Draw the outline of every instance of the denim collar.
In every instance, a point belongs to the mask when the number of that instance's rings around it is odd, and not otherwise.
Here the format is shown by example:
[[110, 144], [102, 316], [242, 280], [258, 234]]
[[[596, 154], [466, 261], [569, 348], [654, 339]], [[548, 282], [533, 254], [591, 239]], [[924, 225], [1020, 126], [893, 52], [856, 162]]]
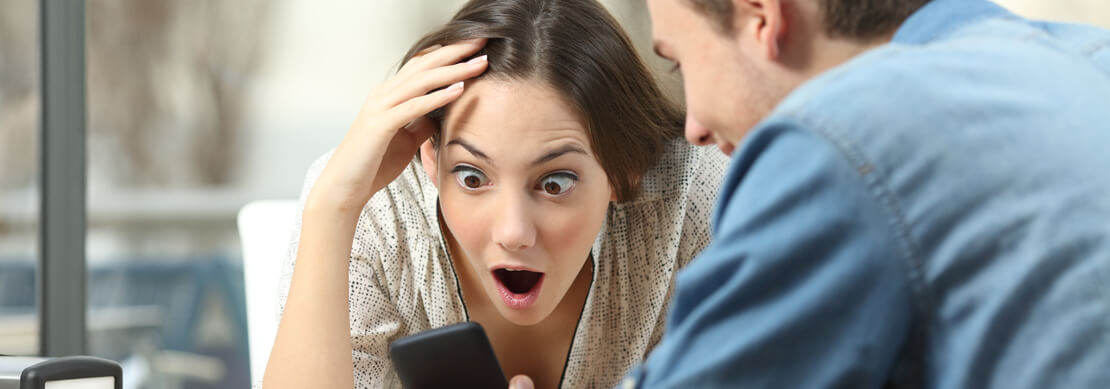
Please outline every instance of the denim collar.
[[984, 19], [993, 18], [1011, 18], [1016, 16], [1003, 8], [987, 0], [932, 0], [908, 18], [895, 34], [892, 40], [895, 43], [916, 45], [928, 43], [962, 27]]

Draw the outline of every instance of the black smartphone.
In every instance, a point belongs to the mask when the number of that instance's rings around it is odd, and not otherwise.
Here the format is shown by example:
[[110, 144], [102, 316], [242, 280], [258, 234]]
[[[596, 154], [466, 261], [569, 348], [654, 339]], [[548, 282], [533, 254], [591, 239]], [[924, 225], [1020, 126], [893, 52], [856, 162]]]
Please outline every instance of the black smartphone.
[[455, 387], [462, 388], [508, 388], [508, 383], [484, 330], [477, 322], [465, 322], [423, 332], [397, 340], [390, 345], [390, 354], [393, 366], [405, 388], [415, 389]]

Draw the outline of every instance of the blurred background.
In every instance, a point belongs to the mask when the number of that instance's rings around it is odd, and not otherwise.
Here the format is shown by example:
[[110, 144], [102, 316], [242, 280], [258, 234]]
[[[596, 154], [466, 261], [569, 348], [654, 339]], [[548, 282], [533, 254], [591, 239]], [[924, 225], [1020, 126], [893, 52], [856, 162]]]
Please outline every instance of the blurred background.
[[[249, 386], [241, 246], [236, 225], [236, 213], [251, 200], [297, 198], [309, 163], [339, 142], [370, 89], [390, 76], [410, 43], [451, 16], [463, 0], [338, 0], [325, 2], [305, 0], [88, 0], [86, 22], [88, 93], [88, 324], [90, 353], [123, 362], [127, 388], [224, 388]], [[39, 52], [38, 0], [4, 0], [0, 5], [0, 355], [34, 355], [39, 352], [34, 279], [38, 246], [38, 200]], [[1110, 26], [1110, 2], [1103, 0], [1003, 0], [998, 3], [1026, 16]], [[650, 26], [643, 0], [602, 0], [627, 30], [670, 95], [681, 101], [681, 84], [650, 51]]]

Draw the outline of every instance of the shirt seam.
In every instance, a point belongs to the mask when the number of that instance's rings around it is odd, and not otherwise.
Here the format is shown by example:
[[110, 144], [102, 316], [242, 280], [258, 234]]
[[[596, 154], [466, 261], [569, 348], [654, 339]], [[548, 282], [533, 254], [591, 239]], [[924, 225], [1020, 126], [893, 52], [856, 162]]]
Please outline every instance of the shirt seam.
[[1094, 55], [1102, 50], [1110, 47], [1110, 40], [1105, 40], [1094, 44], [1080, 51], [1081, 55], [1088, 59], [1093, 59]]
[[835, 148], [846, 161], [856, 169], [868, 193], [880, 206], [886, 215], [888, 224], [900, 241], [906, 267], [906, 275], [912, 286], [913, 295], [916, 301], [916, 316], [926, 320], [935, 307], [926, 287], [924, 266], [919, 246], [913, 238], [903, 209], [894, 198], [885, 178], [864, 155], [847, 140], [827, 128], [828, 123], [818, 123], [813, 120], [809, 120], [803, 115], [796, 112], [782, 114], [786, 117], [805, 125]]

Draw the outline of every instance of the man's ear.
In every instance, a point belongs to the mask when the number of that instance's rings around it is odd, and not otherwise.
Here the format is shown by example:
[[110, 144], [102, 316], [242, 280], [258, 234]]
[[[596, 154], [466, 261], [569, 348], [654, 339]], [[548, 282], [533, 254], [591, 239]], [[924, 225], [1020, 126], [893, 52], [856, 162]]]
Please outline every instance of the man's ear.
[[438, 190], [438, 166], [437, 155], [435, 147], [432, 143], [432, 139], [428, 139], [419, 147], [420, 159], [424, 171], [428, 178]]
[[780, 44], [787, 28], [783, 0], [733, 0], [735, 10], [733, 24], [735, 28], [734, 33], [738, 39], [754, 39], [759, 48], [768, 59], [778, 59], [781, 52]]

